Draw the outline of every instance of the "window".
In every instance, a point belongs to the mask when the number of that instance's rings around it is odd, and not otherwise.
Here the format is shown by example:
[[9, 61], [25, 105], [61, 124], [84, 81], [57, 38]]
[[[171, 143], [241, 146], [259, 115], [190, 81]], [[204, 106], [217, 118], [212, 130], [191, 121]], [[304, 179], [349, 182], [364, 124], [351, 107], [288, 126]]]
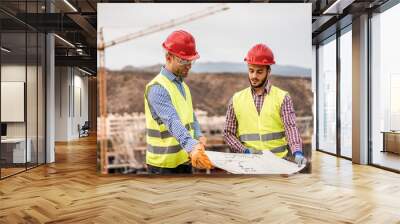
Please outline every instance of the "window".
[[340, 37], [340, 154], [345, 157], [352, 158], [352, 38], [351, 25], [348, 28], [344, 30], [342, 35]]
[[398, 54], [400, 51], [400, 34], [398, 31], [398, 21], [400, 21], [400, 6], [399, 4], [380, 14], [375, 14], [371, 20], [372, 44], [371, 54], [372, 62], [371, 85], [371, 114], [372, 160], [373, 164], [386, 167], [391, 169], [400, 170], [400, 105], [398, 97], [400, 94], [400, 64], [398, 60]]
[[336, 40], [334, 35], [325, 43], [319, 46], [318, 51], [318, 124], [318, 149], [324, 151], [332, 153], [336, 153]]
[[[37, 166], [37, 165], [45, 163], [45, 60], [46, 56], [45, 51], [45, 35], [37, 30], [0, 11], [0, 45], [1, 49], [0, 66], [1, 95], [2, 102], [0, 106], [0, 110], [2, 115], [1, 119], [2, 129], [2, 138], [0, 146], [0, 178], [4, 178]], [[1, 2], [0, 6], [18, 6], [16, 9], [21, 16], [25, 13], [39, 13], [43, 12], [40, 6], [44, 4], [44, 1], [34, 1], [32, 2]]]

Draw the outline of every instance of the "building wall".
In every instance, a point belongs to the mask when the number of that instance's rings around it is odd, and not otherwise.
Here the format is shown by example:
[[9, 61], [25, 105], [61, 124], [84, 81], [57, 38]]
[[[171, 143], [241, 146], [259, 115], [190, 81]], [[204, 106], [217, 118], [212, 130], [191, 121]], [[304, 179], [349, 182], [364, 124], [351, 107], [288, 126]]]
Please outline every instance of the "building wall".
[[88, 77], [75, 68], [69, 67], [56, 67], [55, 100], [55, 128], [56, 130], [55, 141], [67, 141], [79, 138], [78, 125], [82, 126], [88, 119]]

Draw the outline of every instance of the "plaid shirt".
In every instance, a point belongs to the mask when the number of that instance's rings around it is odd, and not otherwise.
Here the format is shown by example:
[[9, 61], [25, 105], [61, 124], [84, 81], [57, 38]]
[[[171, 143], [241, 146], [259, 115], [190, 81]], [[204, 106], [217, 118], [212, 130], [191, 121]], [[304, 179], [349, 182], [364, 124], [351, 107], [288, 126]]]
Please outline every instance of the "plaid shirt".
[[[280, 114], [282, 120], [284, 124], [286, 139], [293, 154], [296, 151], [302, 151], [302, 140], [299, 134], [298, 129], [296, 125], [296, 116], [294, 111], [293, 104], [292, 100], [289, 95], [286, 95], [282, 104]], [[224, 137], [226, 142], [229, 146], [233, 152], [243, 153], [246, 148], [240, 141], [236, 136], [238, 123], [235, 115], [232, 100], [231, 100], [229, 104], [226, 116], [226, 120], [224, 130]], [[265, 87], [264, 93], [258, 96], [252, 87], [252, 94], [255, 105], [259, 114], [263, 105], [265, 95], [270, 93], [271, 86], [270, 81], [267, 81]]]

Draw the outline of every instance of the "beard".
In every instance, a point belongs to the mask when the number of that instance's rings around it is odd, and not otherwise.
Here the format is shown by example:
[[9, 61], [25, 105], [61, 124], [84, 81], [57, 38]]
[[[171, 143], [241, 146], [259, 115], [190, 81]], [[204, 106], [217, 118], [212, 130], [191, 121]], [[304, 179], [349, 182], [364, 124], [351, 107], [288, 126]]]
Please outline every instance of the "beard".
[[177, 70], [176, 68], [175, 74], [180, 77], [184, 78], [187, 77], [190, 69], [184, 68], [178, 68]]
[[[266, 83], [268, 76], [265, 77], [265, 78], [260, 81], [257, 79], [253, 79], [253, 81], [249, 78], [248, 78], [250, 85], [254, 88], [259, 88], [263, 86], [264, 86], [265, 82]], [[256, 84], [254, 84], [253, 86], [253, 82], [256, 82]]]

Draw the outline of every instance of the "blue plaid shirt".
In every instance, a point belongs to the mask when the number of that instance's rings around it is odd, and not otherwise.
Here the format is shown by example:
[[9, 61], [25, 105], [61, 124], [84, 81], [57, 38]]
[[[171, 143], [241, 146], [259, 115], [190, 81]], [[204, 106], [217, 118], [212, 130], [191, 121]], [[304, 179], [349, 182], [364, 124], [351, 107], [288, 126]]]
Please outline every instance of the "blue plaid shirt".
[[[181, 122], [176, 110], [175, 110], [168, 92], [165, 88], [160, 85], [155, 85], [151, 86], [148, 92], [148, 100], [150, 108], [151, 113], [153, 117], [156, 121], [160, 121], [165, 124], [172, 136], [176, 138], [182, 147], [188, 152], [190, 152], [198, 142], [198, 141], [192, 138], [187, 130]], [[184, 98], [187, 98], [182, 84], [182, 79], [176, 76], [168, 70], [163, 66], [160, 73], [166, 77], [174, 83], [177, 87]], [[194, 130], [195, 138], [198, 139], [202, 135], [201, 132], [200, 126], [194, 113], [193, 115], [194, 119]]]

